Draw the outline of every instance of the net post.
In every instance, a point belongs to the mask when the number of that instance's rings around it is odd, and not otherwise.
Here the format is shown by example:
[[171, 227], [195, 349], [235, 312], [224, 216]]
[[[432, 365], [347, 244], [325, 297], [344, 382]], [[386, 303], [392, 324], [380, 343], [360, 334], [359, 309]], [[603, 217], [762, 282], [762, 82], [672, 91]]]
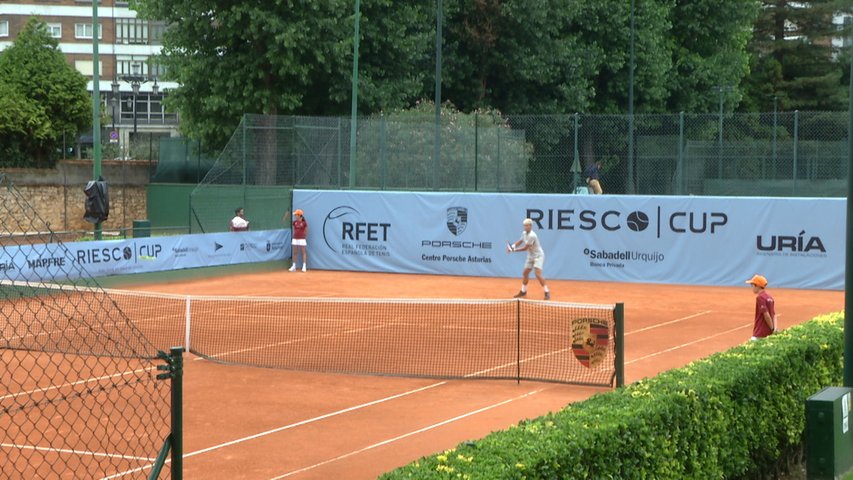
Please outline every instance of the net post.
[[183, 381], [183, 357], [184, 347], [172, 347], [170, 350], [173, 371], [171, 377], [172, 388], [171, 391], [171, 424], [172, 431], [170, 436], [172, 464], [171, 471], [172, 480], [183, 480], [183, 417], [182, 413], [183, 397], [182, 391]]
[[521, 343], [520, 339], [521, 331], [521, 300], [517, 298], [516, 303], [517, 306], [516, 311], [516, 320], [517, 318], [516, 327], [516, 347], [517, 357], [516, 361], [517, 371], [517, 384], [520, 384], [521, 372], [520, 373], [521, 365]]
[[185, 317], [185, 343], [184, 343], [186, 351], [189, 352], [191, 349], [190, 336], [191, 338], [191, 296], [186, 296]]
[[616, 303], [614, 310], [614, 314], [615, 330], [614, 334], [615, 340], [615, 359], [616, 387], [618, 388], [624, 386], [624, 368], [625, 364], [624, 359], [624, 303]]

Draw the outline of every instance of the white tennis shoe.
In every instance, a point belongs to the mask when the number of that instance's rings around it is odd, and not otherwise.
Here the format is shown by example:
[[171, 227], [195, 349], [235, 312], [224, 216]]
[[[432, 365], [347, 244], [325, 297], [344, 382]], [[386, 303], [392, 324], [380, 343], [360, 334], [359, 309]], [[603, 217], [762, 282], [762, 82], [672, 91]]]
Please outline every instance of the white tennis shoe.
[[296, 267], [295, 263], [288, 269], [288, 271], [292, 272], [296, 271]]

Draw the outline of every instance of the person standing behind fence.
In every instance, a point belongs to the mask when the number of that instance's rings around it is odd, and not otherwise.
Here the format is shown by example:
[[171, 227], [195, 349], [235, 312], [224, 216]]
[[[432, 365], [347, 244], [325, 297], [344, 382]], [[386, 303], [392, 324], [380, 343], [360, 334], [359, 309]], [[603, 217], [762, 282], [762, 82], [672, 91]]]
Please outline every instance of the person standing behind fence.
[[231, 220], [229, 225], [230, 231], [234, 232], [243, 231], [249, 231], [249, 221], [245, 217], [244, 210], [242, 207], [238, 207], [235, 211], [235, 217]]
[[596, 161], [583, 172], [583, 176], [591, 194], [599, 195], [603, 193], [600, 180], [600, 173], [601, 163], [600, 161]]
[[296, 209], [293, 214], [294, 218], [292, 222], [292, 265], [289, 269], [290, 272], [296, 271], [300, 251], [302, 256], [302, 271], [307, 272], [307, 244], [308, 224], [304, 217], [304, 212], [300, 209]]

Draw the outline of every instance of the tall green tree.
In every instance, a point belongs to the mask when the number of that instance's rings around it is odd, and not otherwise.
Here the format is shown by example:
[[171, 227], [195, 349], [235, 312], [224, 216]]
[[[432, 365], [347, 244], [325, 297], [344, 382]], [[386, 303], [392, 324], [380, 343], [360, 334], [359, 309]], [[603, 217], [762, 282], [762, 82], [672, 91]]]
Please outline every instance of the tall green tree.
[[[337, 115], [349, 112], [353, 41], [353, 2], [345, 0], [273, 0], [261, 2], [234, 2], [230, 0], [140, 0], [137, 7], [146, 17], [164, 20], [170, 25], [165, 34], [163, 54], [159, 60], [166, 68], [168, 77], [182, 86], [169, 94], [167, 102], [181, 114], [183, 132], [211, 147], [221, 146], [237, 125], [243, 113]], [[362, 0], [360, 59], [360, 108], [364, 113], [407, 106], [420, 96], [427, 70], [425, 66], [430, 50], [431, 12], [427, 4], [387, 0]]]
[[[716, 87], [737, 87], [749, 73], [750, 56], [746, 46], [752, 36], [752, 27], [761, 6], [759, 0], [677, 0], [670, 16], [672, 26], [666, 41], [671, 47], [672, 69], [668, 76], [669, 99], [666, 104], [666, 111], [706, 112], [715, 110], [719, 99]], [[737, 103], [744, 93], [739, 89], [734, 88], [726, 100], [729, 105]]]
[[[58, 41], [50, 36], [45, 23], [32, 17], [10, 47], [0, 53], [0, 97], [5, 105], [0, 120], [0, 131], [9, 132], [10, 136], [2, 136], [3, 148], [9, 152], [16, 151], [17, 162], [37, 166], [51, 166], [57, 158], [57, 148], [60, 144], [63, 134], [73, 137], [91, 126], [91, 98], [87, 92], [85, 77], [69, 65], [58, 46]], [[27, 132], [20, 139], [14, 132]]]
[[833, 23], [833, 15], [840, 12], [849, 12], [853, 4], [850, 0], [763, 0], [763, 6], [754, 27], [754, 34], [749, 45], [751, 73], [744, 83], [746, 95], [742, 109], [750, 111], [769, 111], [773, 109], [775, 96], [779, 108], [790, 110], [842, 110], [847, 108], [847, 94], [846, 71], [849, 67], [848, 55], [840, 51], [833, 41], [849, 36], [850, 32]]

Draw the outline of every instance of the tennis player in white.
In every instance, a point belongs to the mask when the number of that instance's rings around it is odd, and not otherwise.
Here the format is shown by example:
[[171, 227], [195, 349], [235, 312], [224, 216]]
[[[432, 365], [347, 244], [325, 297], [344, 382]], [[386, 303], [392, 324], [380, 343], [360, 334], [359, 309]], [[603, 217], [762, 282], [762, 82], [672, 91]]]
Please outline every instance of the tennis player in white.
[[523, 279], [521, 290], [513, 297], [518, 298], [527, 296], [527, 287], [529, 280], [529, 275], [532, 269], [537, 279], [544, 290], [544, 300], [550, 300], [550, 292], [542, 273], [545, 255], [540, 243], [537, 235], [532, 229], [533, 222], [529, 217], [523, 221], [524, 230], [521, 238], [513, 244], [508, 245], [508, 252], [516, 252], [527, 251], [527, 258], [523, 273]]

